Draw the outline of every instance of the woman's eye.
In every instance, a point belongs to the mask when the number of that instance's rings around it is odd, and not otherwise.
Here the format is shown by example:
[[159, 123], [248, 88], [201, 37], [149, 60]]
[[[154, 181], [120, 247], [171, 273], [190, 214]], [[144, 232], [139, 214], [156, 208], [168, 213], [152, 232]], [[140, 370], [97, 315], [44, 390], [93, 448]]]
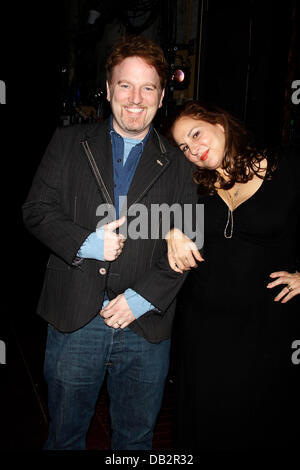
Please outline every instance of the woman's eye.
[[188, 151], [189, 147], [187, 146], [185, 146], [181, 148], [182, 152], [184, 152], [184, 153]]
[[198, 131], [196, 131], [193, 136], [193, 138], [197, 138], [199, 136], [200, 132]]

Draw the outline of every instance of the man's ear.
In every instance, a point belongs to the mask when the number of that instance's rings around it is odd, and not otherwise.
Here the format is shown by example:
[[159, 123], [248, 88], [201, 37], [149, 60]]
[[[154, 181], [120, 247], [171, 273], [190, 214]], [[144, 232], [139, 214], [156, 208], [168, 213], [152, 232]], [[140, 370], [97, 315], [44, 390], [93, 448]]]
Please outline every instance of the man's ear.
[[108, 81], [106, 81], [107, 98], [107, 99], [110, 103], [111, 96], [110, 95], [110, 90]]
[[162, 92], [160, 99], [159, 106], [158, 107], [160, 108], [162, 106], [163, 100], [165, 93], [165, 89], [163, 89]]

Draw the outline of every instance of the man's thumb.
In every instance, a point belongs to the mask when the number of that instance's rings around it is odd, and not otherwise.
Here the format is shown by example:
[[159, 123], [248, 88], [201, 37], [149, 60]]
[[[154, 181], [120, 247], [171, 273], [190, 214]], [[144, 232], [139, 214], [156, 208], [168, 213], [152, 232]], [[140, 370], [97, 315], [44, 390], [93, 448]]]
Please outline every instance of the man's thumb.
[[121, 218], [114, 221], [106, 225], [105, 226], [105, 230], [106, 230], [112, 231], [118, 228], [122, 225], [123, 225], [127, 217], [123, 216]]

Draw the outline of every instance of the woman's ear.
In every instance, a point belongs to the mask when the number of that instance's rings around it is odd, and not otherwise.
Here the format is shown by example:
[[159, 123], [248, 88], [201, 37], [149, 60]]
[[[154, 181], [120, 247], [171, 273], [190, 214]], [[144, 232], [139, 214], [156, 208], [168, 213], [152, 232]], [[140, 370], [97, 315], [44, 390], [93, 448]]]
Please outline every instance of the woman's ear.
[[221, 129], [224, 134], [225, 134], [225, 130], [223, 125], [219, 123], [215, 124]]

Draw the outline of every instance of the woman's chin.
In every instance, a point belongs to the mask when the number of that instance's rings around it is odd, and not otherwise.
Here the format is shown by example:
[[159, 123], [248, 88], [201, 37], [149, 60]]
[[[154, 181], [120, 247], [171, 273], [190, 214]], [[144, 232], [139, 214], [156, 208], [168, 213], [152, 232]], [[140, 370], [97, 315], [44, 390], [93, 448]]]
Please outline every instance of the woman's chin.
[[200, 162], [196, 164], [199, 168], [199, 169], [216, 170], [220, 167], [219, 163], [210, 161], [211, 162], [206, 161], [208, 162]]

